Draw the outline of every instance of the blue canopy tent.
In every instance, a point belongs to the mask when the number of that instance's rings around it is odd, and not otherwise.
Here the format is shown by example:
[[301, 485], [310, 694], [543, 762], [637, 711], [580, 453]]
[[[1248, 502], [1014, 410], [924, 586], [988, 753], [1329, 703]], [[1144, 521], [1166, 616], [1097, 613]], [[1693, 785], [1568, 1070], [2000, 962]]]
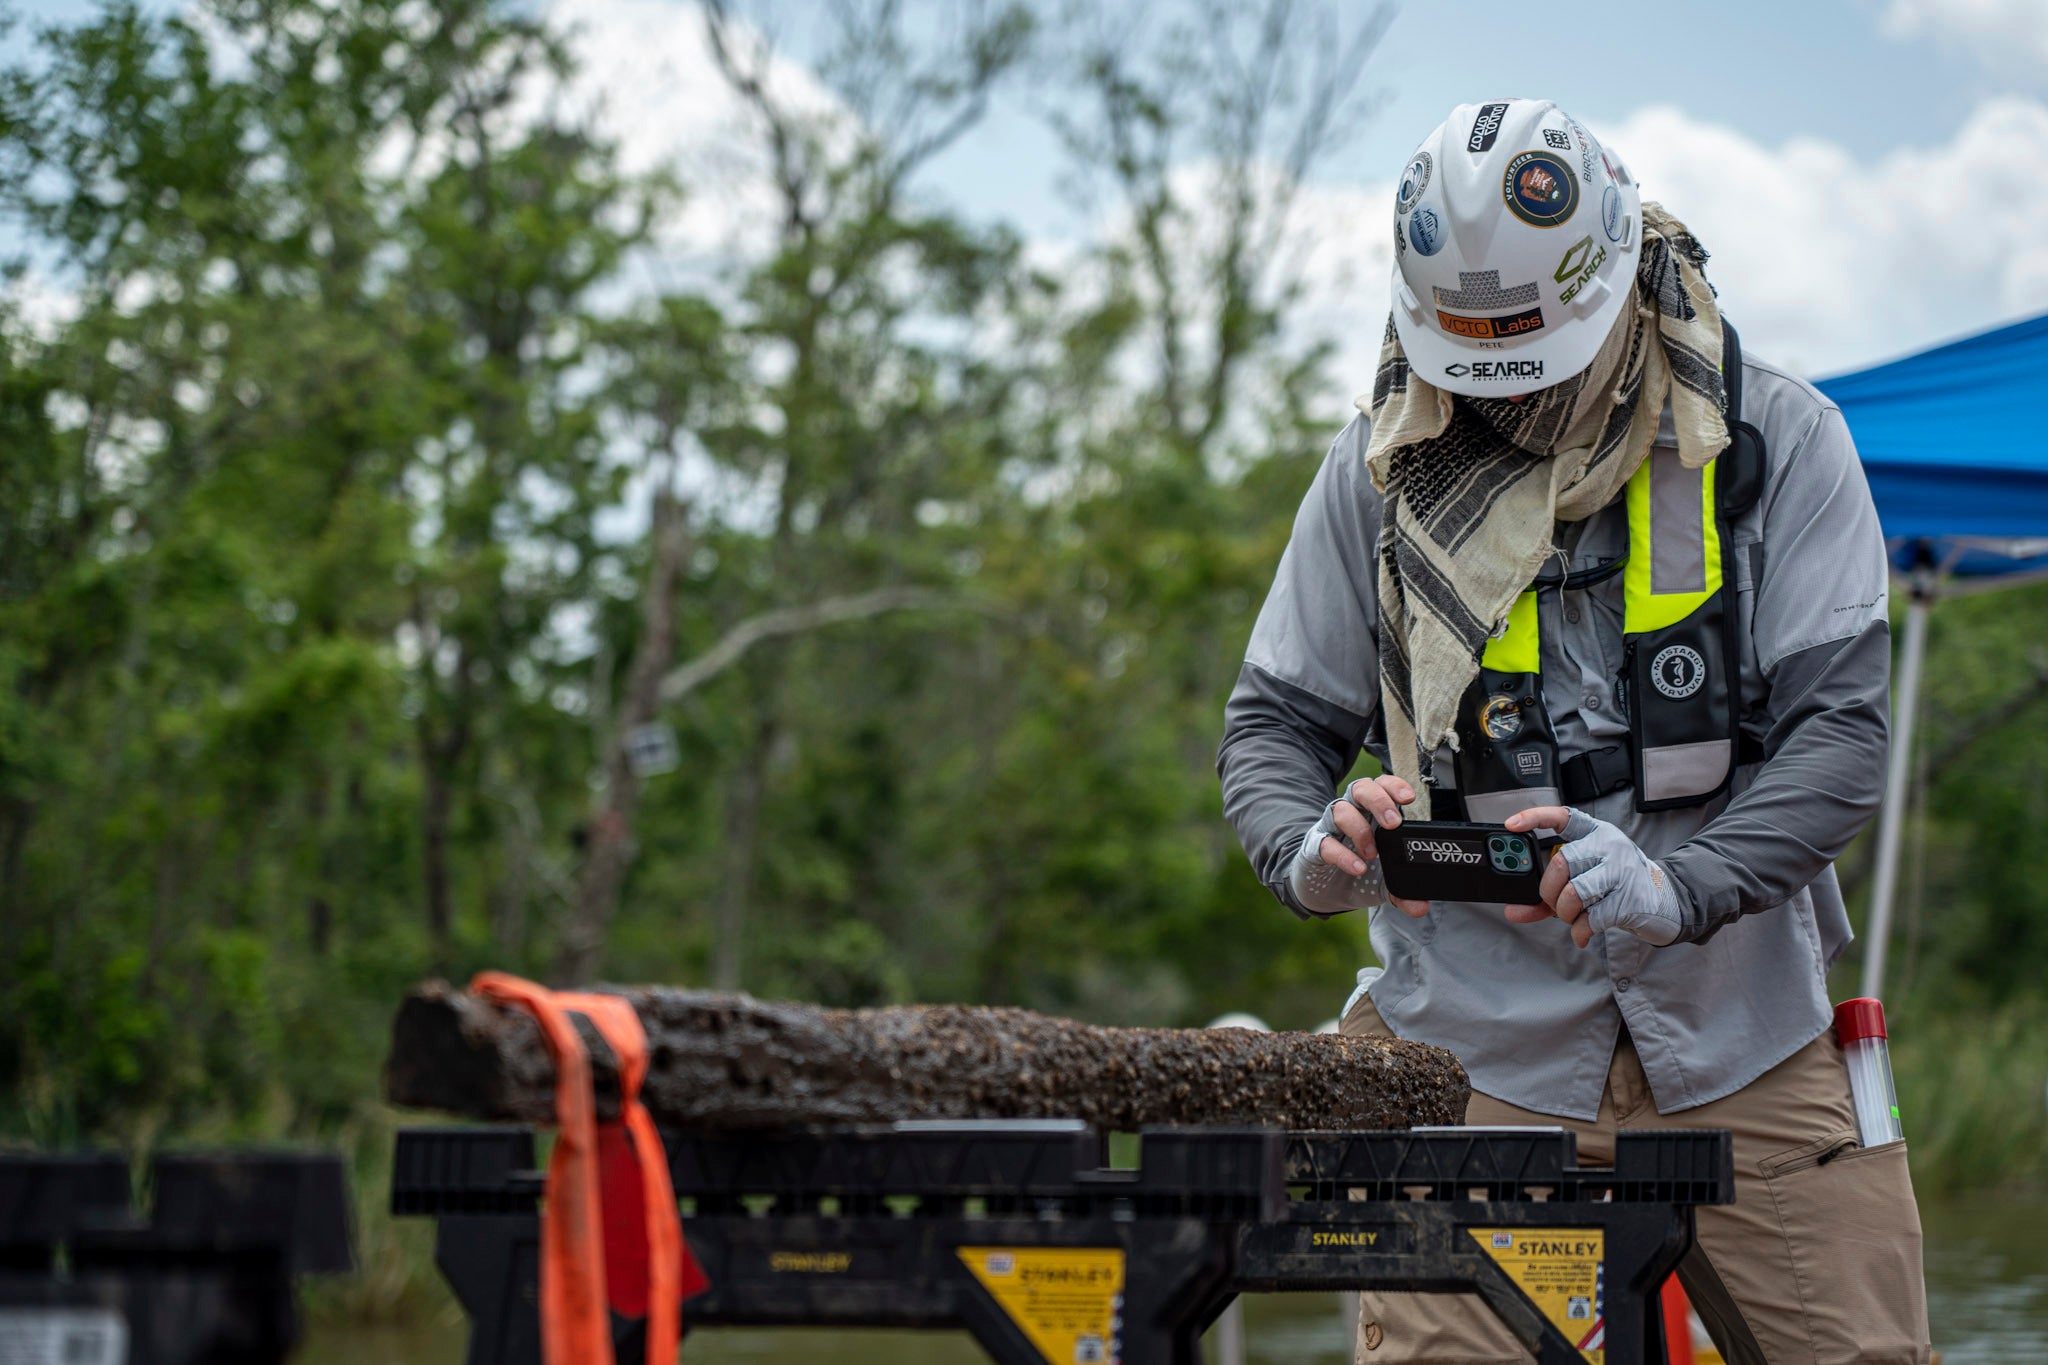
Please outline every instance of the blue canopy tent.
[[1936, 597], [2048, 576], [2048, 314], [1857, 372], [1818, 382], [1819, 389], [1841, 406], [1861, 455], [1896, 573], [1905, 580], [1910, 598], [1898, 669], [1887, 798], [1881, 817], [1863, 981], [1864, 995], [1880, 995], [1891, 925], [1929, 610]]

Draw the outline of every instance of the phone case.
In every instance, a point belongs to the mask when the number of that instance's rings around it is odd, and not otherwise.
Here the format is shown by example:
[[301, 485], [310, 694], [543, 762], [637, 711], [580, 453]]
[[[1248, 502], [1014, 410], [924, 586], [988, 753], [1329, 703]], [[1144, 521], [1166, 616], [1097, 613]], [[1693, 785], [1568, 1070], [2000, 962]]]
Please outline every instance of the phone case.
[[1392, 830], [1375, 830], [1374, 840], [1382, 863], [1383, 884], [1390, 893], [1402, 899], [1524, 904], [1537, 904], [1544, 862], [1534, 834], [1509, 832], [1503, 825], [1454, 822], [1405, 822]]

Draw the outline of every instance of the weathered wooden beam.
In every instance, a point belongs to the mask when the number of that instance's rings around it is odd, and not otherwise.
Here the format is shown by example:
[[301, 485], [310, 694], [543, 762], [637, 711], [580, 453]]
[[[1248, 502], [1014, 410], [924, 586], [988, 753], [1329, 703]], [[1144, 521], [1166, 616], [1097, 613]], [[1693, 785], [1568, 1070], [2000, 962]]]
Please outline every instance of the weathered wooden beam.
[[[709, 1128], [752, 1129], [948, 1118], [1073, 1117], [1109, 1131], [1152, 1126], [1240, 1126], [1356, 1130], [1460, 1123], [1468, 1093], [1467, 1077], [1453, 1054], [1422, 1043], [1234, 1029], [1146, 1029], [1097, 1027], [1019, 1009], [949, 1005], [834, 1010], [732, 994], [661, 988], [617, 988], [635, 1007], [647, 1032], [652, 1063], [642, 1096], [659, 1124]], [[437, 981], [415, 988], [398, 1010], [383, 1079], [391, 1102], [490, 1120], [547, 1123], [553, 1118], [553, 1069], [533, 1020]], [[592, 1062], [600, 1116], [617, 1115], [617, 1063], [608, 1046], [578, 1018]]]

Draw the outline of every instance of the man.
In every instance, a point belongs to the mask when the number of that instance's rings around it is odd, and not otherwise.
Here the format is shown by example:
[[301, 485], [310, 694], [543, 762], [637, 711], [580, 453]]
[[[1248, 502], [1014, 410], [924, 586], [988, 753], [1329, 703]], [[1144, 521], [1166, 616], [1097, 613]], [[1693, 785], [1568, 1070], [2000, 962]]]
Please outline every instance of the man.
[[[1639, 192], [1622, 161], [1548, 101], [1510, 100], [1458, 107], [1411, 157], [1396, 194], [1394, 304], [1373, 393], [1335, 442], [1302, 506], [1229, 703], [1219, 760], [1226, 810], [1263, 882], [1303, 917], [1367, 908], [1382, 972], [1364, 971], [1343, 1029], [1421, 1039], [1453, 1050], [1473, 1079], [1468, 1123], [1567, 1125], [1584, 1160], [1609, 1161], [1617, 1127], [1729, 1128], [1734, 1133], [1738, 1203], [1699, 1211], [1699, 1243], [1679, 1274], [1730, 1362], [1927, 1361], [1918, 1219], [1901, 1144], [1859, 1148], [1844, 1065], [1832, 1040], [1824, 973], [1851, 937], [1831, 863], [1881, 801], [1889, 657], [1884, 550], [1872, 503], [1840, 412], [1807, 384], [1734, 350], [1692, 234]], [[1390, 902], [1379, 882], [1373, 830], [1400, 824], [1405, 818], [1467, 819], [1562, 835], [1535, 906]], [[1472, 1296], [1366, 1294], [1359, 1360], [1516, 1363], [1529, 1356]], [[1328, 798], [1364, 747], [1386, 771]]]

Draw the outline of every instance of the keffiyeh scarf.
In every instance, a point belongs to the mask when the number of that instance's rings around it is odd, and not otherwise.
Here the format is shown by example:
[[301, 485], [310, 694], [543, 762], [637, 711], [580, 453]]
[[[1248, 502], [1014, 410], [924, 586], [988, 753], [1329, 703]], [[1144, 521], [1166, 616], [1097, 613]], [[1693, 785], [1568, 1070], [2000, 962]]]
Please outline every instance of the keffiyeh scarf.
[[1390, 318], [1372, 393], [1356, 401], [1373, 421], [1367, 463], [1383, 502], [1379, 565], [1381, 702], [1392, 769], [1418, 791], [1417, 819], [1428, 816], [1428, 779], [1440, 746], [1454, 744], [1459, 701], [1476, 674], [1486, 641], [1504, 627], [1509, 608], [1553, 552], [1556, 524], [1584, 520], [1611, 502], [1649, 453], [1669, 396], [1682, 464], [1701, 468], [1727, 445], [1721, 324], [1713, 290], [1702, 272], [1708, 255], [1684, 225], [1653, 203], [1642, 204], [1643, 241], [1632, 306], [1625, 307], [1595, 360], [1577, 376], [1515, 401], [1454, 396], [1412, 374]]

